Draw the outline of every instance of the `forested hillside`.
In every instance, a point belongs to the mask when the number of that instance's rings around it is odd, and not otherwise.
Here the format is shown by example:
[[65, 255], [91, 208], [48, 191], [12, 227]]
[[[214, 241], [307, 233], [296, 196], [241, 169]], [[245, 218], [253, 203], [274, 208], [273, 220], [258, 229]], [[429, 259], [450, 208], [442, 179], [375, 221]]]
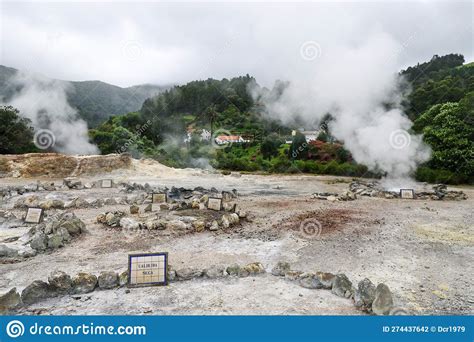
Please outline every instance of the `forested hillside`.
[[[168, 86], [146, 85], [140, 85], [124, 88], [99, 81], [84, 81], [82, 82], [67, 82], [70, 86], [67, 87], [67, 98], [70, 105], [78, 110], [79, 116], [87, 122], [89, 127], [95, 127], [99, 124], [113, 115], [123, 114], [140, 109], [145, 99], [156, 95], [170, 87]], [[0, 99], [7, 101], [17, 92], [21, 90], [21, 86], [11, 84], [11, 79], [17, 74], [18, 70], [0, 65]]]
[[[331, 134], [325, 125], [320, 128], [317, 139], [308, 143], [302, 134], [292, 135], [292, 131], [302, 128], [297, 124], [290, 127], [263, 115], [258, 103], [254, 102], [248, 91], [249, 85], [256, 85], [256, 79], [247, 75], [230, 79], [194, 81], [184, 85], [174, 87], [145, 100], [139, 110], [111, 117], [90, 131], [90, 137], [103, 153], [128, 152], [137, 157], [148, 156], [173, 167], [214, 167], [226, 170], [277, 172], [303, 172], [352, 176], [378, 176], [367, 171], [366, 166], [355, 163], [350, 154]], [[464, 64], [464, 56], [455, 54], [444, 56], [434, 56], [432, 60], [406, 69], [400, 72], [411, 91], [403, 103], [409, 116], [414, 122], [413, 133], [423, 133], [425, 142], [432, 148], [432, 157], [430, 161], [420, 166], [415, 176], [420, 181], [455, 183], [472, 183], [474, 166], [474, 63]], [[121, 96], [118, 91], [110, 96], [110, 86], [100, 83], [93, 95], [101, 99], [97, 103], [91, 98], [78, 107], [87, 108], [90, 113], [101, 112], [102, 105], [121, 109]], [[214, 138], [221, 135], [226, 135], [242, 141], [232, 144], [215, 145]], [[88, 88], [93, 84], [75, 84], [80, 93], [81, 87]], [[154, 89], [139, 89], [141, 96]]]

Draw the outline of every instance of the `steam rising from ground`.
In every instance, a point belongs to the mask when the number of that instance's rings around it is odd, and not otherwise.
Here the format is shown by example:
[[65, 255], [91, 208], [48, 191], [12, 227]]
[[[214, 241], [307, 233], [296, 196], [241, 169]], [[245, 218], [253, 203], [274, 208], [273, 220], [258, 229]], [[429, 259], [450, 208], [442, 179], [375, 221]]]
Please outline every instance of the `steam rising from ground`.
[[381, 171], [387, 174], [387, 180], [399, 187], [408, 185], [409, 176], [415, 171], [418, 164], [429, 159], [430, 149], [422, 143], [421, 136], [408, 134], [413, 123], [404, 115], [400, 105], [403, 95], [400, 90], [401, 80], [397, 74], [397, 56], [401, 48], [390, 36], [383, 34], [374, 34], [366, 42], [357, 46], [314, 46], [318, 53], [305, 55], [308, 50], [308, 44], [300, 51], [301, 55], [294, 66], [289, 66], [290, 70], [295, 70], [286, 84], [279, 83], [271, 91], [257, 86], [251, 89], [254, 98], [263, 105], [267, 114], [286, 123], [291, 122], [296, 115], [305, 121], [307, 129], [316, 128], [326, 114], [330, 113], [334, 120], [329, 123], [329, 130], [333, 136], [344, 143], [345, 147], [350, 151], [357, 162], [366, 165], [372, 170]]
[[67, 91], [71, 91], [71, 86], [68, 82], [50, 79], [37, 74], [18, 72], [9, 80], [9, 86], [15, 90], [12, 97], [3, 101], [5, 105], [11, 105], [19, 110], [21, 116], [29, 118], [32, 122], [33, 126], [37, 132], [43, 129], [50, 130], [54, 136], [54, 143], [51, 147], [56, 151], [67, 154], [99, 154], [98, 148], [89, 142], [86, 122], [79, 118], [75, 109], [70, 106], [67, 100]]

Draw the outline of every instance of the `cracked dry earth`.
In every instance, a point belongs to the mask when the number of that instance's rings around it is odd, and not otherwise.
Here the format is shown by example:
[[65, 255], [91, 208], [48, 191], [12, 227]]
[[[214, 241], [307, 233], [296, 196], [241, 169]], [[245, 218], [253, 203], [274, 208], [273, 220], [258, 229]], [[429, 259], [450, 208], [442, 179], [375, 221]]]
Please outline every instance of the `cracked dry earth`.
[[[332, 202], [309, 198], [313, 192], [343, 192], [351, 180], [325, 176], [291, 175], [252, 175], [230, 176], [195, 170], [154, 169], [152, 165], [137, 161], [133, 170], [117, 170], [106, 175], [80, 178], [84, 181], [104, 178], [163, 186], [204, 187], [239, 191], [238, 206], [248, 212], [248, 219], [230, 230], [214, 232], [208, 231], [177, 236], [166, 230], [130, 236], [95, 223], [96, 214], [106, 211], [120, 209], [128, 211], [128, 206], [106, 206], [96, 209], [76, 209], [75, 214], [86, 223], [88, 233], [63, 248], [10, 264], [0, 264], [0, 294], [15, 286], [20, 291], [35, 279], [45, 280], [52, 270], [61, 270], [71, 275], [84, 271], [98, 274], [103, 270], [125, 271], [128, 253], [169, 251], [169, 263], [176, 269], [188, 266], [205, 268], [214, 265], [244, 264], [256, 261], [262, 262], [268, 273], [278, 261], [288, 261], [295, 271], [345, 273], [355, 285], [366, 276], [375, 283], [384, 282], [393, 292], [395, 305], [417, 315], [440, 314], [472, 314], [474, 306], [474, 237], [473, 216], [474, 188], [460, 187], [469, 197], [464, 201], [424, 201], [363, 197], [347, 202]], [[128, 294], [124, 288], [98, 291], [79, 297], [65, 296], [46, 300], [22, 309], [21, 314], [294, 314], [328, 315], [347, 314], [363, 314], [354, 308], [351, 300], [338, 297], [326, 290], [310, 290], [269, 273], [247, 278], [201, 279], [171, 283], [165, 287], [132, 288]], [[118, 189], [65, 190], [66, 194], [87, 197], [107, 197]], [[0, 231], [0, 240], [22, 234], [20, 227]], [[28, 184], [32, 179], [1, 179], [3, 184]]]

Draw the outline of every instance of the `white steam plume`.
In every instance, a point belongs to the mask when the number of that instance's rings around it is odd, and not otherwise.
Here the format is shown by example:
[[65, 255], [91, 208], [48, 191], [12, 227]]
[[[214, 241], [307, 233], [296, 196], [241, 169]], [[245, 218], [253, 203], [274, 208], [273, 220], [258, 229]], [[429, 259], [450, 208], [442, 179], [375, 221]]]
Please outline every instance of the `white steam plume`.
[[[409, 176], [416, 168], [418, 164], [429, 159], [430, 149], [421, 141], [421, 136], [411, 135], [408, 132], [412, 125], [401, 109], [400, 102], [403, 96], [400, 90], [400, 79], [397, 73], [397, 64], [396, 57], [401, 48], [389, 35], [379, 33], [371, 36], [363, 44], [355, 46], [328, 46], [326, 52], [325, 47], [311, 42], [302, 45], [301, 55], [296, 66], [288, 66], [296, 72], [289, 75], [288, 83], [280, 83], [270, 91], [257, 86], [251, 89], [254, 98], [265, 107], [265, 111], [272, 117], [287, 123], [292, 121], [296, 114], [308, 125], [319, 124], [322, 118], [329, 112], [334, 119], [328, 128], [337, 139], [342, 141], [357, 162], [364, 164], [372, 170], [387, 172], [387, 180], [392, 180], [392, 187], [396, 183], [398, 187], [409, 184]], [[316, 54], [305, 55], [311, 43], [315, 44]], [[391, 105], [388, 110], [387, 104]]]
[[[50, 79], [38, 74], [18, 72], [8, 80], [10, 88], [15, 90], [12, 97], [3, 101], [3, 105], [10, 105], [16, 108], [20, 111], [20, 115], [30, 119], [37, 134], [35, 134], [35, 144], [39, 147], [50, 147], [56, 151], [67, 154], [99, 154], [98, 148], [89, 142], [87, 126], [86, 122], [78, 117], [76, 110], [70, 106], [67, 100], [67, 91], [71, 91], [71, 86], [68, 82]], [[53, 133], [53, 136], [44, 137], [43, 132]], [[39, 141], [43, 138], [50, 140]]]

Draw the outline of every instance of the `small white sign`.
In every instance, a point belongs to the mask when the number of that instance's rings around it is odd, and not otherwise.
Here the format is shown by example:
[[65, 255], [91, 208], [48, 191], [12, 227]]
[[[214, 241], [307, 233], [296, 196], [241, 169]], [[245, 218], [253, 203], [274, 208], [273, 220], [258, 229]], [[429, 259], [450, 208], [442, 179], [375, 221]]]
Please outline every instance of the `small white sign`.
[[167, 201], [167, 194], [165, 193], [153, 193], [152, 196], [152, 203], [166, 203]]
[[43, 216], [44, 210], [41, 208], [28, 208], [28, 210], [24, 221], [26, 222], [24, 223], [39, 223], [43, 220]]
[[400, 198], [405, 199], [414, 199], [415, 197], [414, 190], [412, 189], [400, 189]]
[[129, 256], [129, 276], [128, 280], [130, 286], [151, 285], [167, 285], [167, 277], [168, 253], [165, 252], [161, 253], [131, 254]]
[[218, 198], [209, 198], [208, 201], [207, 208], [212, 210], [219, 211], [222, 209], [222, 199]]
[[104, 188], [111, 188], [112, 186], [112, 180], [110, 179], [105, 179], [101, 181], [101, 187]]

